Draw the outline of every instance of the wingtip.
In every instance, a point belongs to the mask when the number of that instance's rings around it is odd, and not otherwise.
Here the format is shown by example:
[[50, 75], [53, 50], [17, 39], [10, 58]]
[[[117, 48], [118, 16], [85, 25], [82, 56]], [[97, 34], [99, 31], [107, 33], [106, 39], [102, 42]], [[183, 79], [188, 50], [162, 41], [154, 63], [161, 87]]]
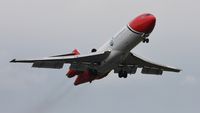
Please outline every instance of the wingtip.
[[11, 63], [16, 62], [16, 59], [14, 59], [9, 62]]
[[182, 69], [178, 69], [180, 70], [178, 72], [184, 71]]
[[176, 72], [178, 72], [178, 73], [182, 71], [182, 69], [177, 69]]

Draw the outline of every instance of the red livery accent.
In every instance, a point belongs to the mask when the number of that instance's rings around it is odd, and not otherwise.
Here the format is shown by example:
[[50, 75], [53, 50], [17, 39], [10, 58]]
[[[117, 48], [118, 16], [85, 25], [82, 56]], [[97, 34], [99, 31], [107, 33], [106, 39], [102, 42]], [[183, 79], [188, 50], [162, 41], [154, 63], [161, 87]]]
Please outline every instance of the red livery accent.
[[[76, 75], [80, 74], [82, 72], [72, 69], [70, 69], [67, 73], [66, 75], [70, 78], [74, 77]], [[71, 54], [72, 55], [80, 55], [80, 52], [76, 49], [74, 49]], [[69, 53], [69, 55], [70, 55], [70, 54]]]
[[70, 69], [67, 73], [66, 75], [70, 78], [75, 77], [73, 76], [77, 75], [81, 73], [75, 70], [71, 69]]
[[80, 55], [80, 52], [76, 49], [75, 49], [71, 52], [75, 55]]
[[95, 79], [95, 75], [93, 75], [87, 70], [85, 71], [77, 77], [77, 78], [74, 83], [74, 85], [77, 85], [88, 82], [93, 82], [91, 81]]
[[143, 14], [137, 17], [129, 23], [129, 28], [130, 26], [132, 30], [133, 28], [133, 30], [147, 34], [151, 33], [153, 31], [156, 21], [155, 15], [154, 17], [152, 14], [145, 13], [147, 14]]

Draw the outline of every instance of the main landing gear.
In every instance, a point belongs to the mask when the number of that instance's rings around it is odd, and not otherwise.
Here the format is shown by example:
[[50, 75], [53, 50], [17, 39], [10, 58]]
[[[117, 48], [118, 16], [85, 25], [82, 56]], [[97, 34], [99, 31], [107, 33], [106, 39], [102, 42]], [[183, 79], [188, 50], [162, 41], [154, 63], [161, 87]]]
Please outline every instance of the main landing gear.
[[118, 74], [119, 78], [123, 78], [121, 77], [126, 78], [127, 78], [127, 74], [128, 75], [126, 71], [120, 71]]

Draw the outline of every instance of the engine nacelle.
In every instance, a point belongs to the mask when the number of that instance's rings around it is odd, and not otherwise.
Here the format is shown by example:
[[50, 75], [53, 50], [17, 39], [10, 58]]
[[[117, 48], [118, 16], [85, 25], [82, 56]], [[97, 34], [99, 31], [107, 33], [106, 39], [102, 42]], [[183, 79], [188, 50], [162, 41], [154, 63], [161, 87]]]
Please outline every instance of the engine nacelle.
[[79, 74], [82, 73], [76, 70], [70, 69], [67, 73], [66, 75], [70, 78], [74, 77], [74, 76]]
[[141, 72], [143, 74], [151, 74], [162, 75], [163, 71], [163, 70], [152, 68], [146, 68], [144, 67]]
[[86, 71], [85, 71], [77, 77], [74, 83], [74, 85], [77, 85], [88, 82], [92, 82], [92, 80], [94, 80], [96, 76], [91, 74], [87, 69]]
[[66, 75], [70, 78], [76, 76], [74, 75], [79, 75], [83, 73], [88, 67], [86, 65], [80, 64], [72, 63], [69, 68], [69, 70]]

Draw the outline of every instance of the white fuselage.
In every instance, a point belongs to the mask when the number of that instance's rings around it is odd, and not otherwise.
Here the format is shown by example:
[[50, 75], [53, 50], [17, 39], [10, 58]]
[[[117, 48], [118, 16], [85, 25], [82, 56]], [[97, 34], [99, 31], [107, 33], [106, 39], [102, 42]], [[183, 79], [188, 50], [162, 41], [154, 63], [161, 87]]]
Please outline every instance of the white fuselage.
[[131, 49], [132, 49], [143, 40], [142, 35], [142, 33], [140, 33], [131, 29], [129, 26], [126, 26], [116, 35], [97, 50], [98, 51], [109, 51], [111, 52], [109, 56], [103, 61], [102, 61], [100, 66], [97, 67], [97, 71], [100, 73], [104, 74], [109, 72], [121, 63], [127, 56]]

